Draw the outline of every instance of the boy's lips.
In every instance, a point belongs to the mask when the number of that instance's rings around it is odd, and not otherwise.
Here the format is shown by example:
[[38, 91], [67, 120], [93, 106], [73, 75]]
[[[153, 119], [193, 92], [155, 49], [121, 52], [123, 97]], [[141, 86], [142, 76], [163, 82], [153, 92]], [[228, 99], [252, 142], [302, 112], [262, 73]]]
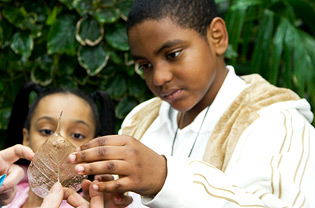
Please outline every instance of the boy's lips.
[[167, 101], [171, 101], [177, 99], [180, 95], [182, 91], [183, 90], [177, 89], [169, 89], [171, 90], [167, 90], [160, 93], [161, 98]]

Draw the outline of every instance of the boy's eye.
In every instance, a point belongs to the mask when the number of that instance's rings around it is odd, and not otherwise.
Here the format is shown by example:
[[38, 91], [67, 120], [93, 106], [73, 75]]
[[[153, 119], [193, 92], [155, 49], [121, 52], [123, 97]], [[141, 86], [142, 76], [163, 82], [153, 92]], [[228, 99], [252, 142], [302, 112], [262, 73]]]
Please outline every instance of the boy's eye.
[[73, 138], [78, 140], [85, 139], [85, 136], [79, 133], [74, 133], [70, 136]]
[[173, 59], [177, 57], [181, 54], [182, 50], [180, 50], [178, 51], [172, 52], [167, 54], [167, 57], [171, 59]]
[[150, 63], [138, 63], [137, 66], [137, 70], [144, 72], [150, 70], [152, 68], [152, 64]]
[[54, 134], [53, 133], [53, 131], [49, 129], [43, 129], [39, 131], [40, 133], [41, 134], [45, 136], [50, 135]]

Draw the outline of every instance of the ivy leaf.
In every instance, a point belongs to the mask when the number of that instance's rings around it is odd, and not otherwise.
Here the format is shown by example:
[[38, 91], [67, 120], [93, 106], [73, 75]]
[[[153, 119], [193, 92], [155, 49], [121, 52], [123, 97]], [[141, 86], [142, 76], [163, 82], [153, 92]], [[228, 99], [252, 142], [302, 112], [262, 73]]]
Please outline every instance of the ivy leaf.
[[109, 57], [109, 55], [104, 49], [101, 44], [98, 45], [93, 47], [87, 46], [83, 46], [79, 48], [78, 55], [78, 59], [81, 66], [87, 70], [87, 72], [90, 76], [94, 76], [100, 72], [106, 65], [108, 61]]
[[12, 24], [16, 27], [21, 28], [22, 26], [22, 21], [23, 23], [25, 13], [26, 13], [24, 9], [22, 8], [19, 9], [19, 8], [12, 6], [8, 6], [4, 8], [3, 12], [3, 16]]
[[127, 90], [127, 85], [126, 81], [122, 75], [118, 74], [113, 78], [113, 79], [111, 83], [110, 84], [109, 88], [107, 90], [108, 94], [114, 98], [117, 98], [123, 95], [124, 95]]
[[76, 151], [76, 147], [64, 137], [60, 135], [59, 128], [59, 121], [58, 123], [57, 130], [50, 136], [47, 139], [41, 147], [36, 152], [28, 168], [27, 172], [30, 186], [33, 192], [40, 197], [43, 198], [48, 194], [50, 189], [56, 182], [60, 182], [63, 187], [67, 187], [77, 191], [81, 188], [81, 183], [85, 177], [80, 175], [76, 174], [74, 168], [76, 164], [71, 164], [68, 160], [68, 155], [71, 153]]
[[83, 16], [87, 14], [88, 14], [94, 10], [93, 5], [93, 0], [74, 0], [72, 4], [72, 5], [82, 17]]
[[48, 35], [48, 41], [47, 45], [48, 49], [48, 54], [58, 53], [59, 54], [63, 54], [63, 53], [74, 56], [76, 53], [76, 48], [78, 44], [75, 38], [76, 22], [76, 17], [72, 15], [66, 15], [57, 19], [57, 20], [50, 29]]
[[126, 21], [127, 21], [127, 18], [130, 11], [130, 9], [133, 3], [133, 0], [120, 0], [120, 1], [116, 3], [116, 7], [119, 8], [121, 14], [121, 18]]
[[118, 22], [116, 23], [111, 25], [111, 27], [108, 27], [105, 36], [107, 41], [110, 45], [116, 49], [123, 51], [128, 51], [129, 49], [128, 39], [127, 36], [125, 26], [124, 24]]
[[101, 42], [101, 41], [103, 38], [104, 34], [104, 30], [95, 19], [91, 18], [92, 17], [85, 16], [78, 21], [77, 26], [76, 33], [76, 37], [77, 41], [79, 41], [81, 45], [86, 46], [84, 45], [94, 46]]
[[128, 97], [125, 97], [122, 101], [118, 103], [116, 110], [116, 116], [120, 119], [121, 119], [125, 118], [128, 113], [137, 105], [137, 102], [134, 100]]
[[113, 7], [111, 8], [103, 8], [96, 10], [95, 14], [95, 18], [96, 18], [98, 22], [103, 23], [113, 23], [117, 21], [120, 17], [120, 13], [118, 9]]
[[29, 57], [31, 54], [32, 49], [33, 51], [34, 42], [31, 36], [28, 34], [20, 32], [18, 32], [13, 35], [10, 46], [15, 53], [23, 56], [24, 57]]

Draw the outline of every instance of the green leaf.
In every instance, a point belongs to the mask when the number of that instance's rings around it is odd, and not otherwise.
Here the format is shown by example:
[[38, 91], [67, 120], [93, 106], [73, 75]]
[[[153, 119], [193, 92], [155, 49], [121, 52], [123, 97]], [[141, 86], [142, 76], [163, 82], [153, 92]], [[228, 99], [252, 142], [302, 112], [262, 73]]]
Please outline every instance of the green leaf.
[[128, 113], [137, 105], [137, 103], [134, 99], [127, 97], [125, 97], [122, 101], [118, 103], [116, 110], [116, 116], [120, 119], [121, 119], [125, 118]]
[[116, 49], [123, 51], [128, 51], [129, 49], [128, 39], [127, 36], [125, 26], [124, 24], [120, 23], [117, 22], [116, 24], [112, 24], [110, 28], [109, 26], [106, 31], [107, 31], [105, 36], [107, 41], [110, 45]]
[[115, 6], [120, 10], [121, 18], [126, 21], [129, 13], [130, 11], [130, 9], [133, 3], [133, 0], [119, 0], [116, 4]]
[[41, 84], [42, 86], [46, 86], [50, 84], [52, 82], [53, 78], [53, 72], [52, 70], [47, 73], [47, 71], [42, 69], [39, 67], [34, 67], [31, 72], [31, 80], [34, 82]]
[[20, 9], [16, 7], [10, 6], [8, 6], [4, 8], [3, 12], [3, 16], [12, 24], [16, 27], [20, 28], [24, 25], [22, 25], [24, 18], [25, 14], [25, 10], [24, 12], [23, 8]]
[[95, 14], [95, 18], [96, 18], [98, 22], [103, 23], [113, 23], [117, 21], [120, 17], [120, 13], [118, 9], [113, 7], [111, 8], [103, 8], [96, 10]]
[[10, 117], [11, 113], [11, 109], [9, 108], [4, 108], [0, 109], [0, 129], [6, 129], [7, 127], [7, 123]]
[[93, 47], [87, 46], [83, 46], [79, 48], [78, 57], [79, 62], [81, 66], [87, 70], [87, 72], [90, 76], [94, 76], [100, 72], [106, 65], [108, 61], [109, 57], [109, 55], [104, 49], [101, 44], [98, 45]]
[[3, 29], [0, 23], [0, 47], [4, 42], [4, 36]]
[[117, 98], [125, 94], [127, 90], [127, 84], [125, 78], [120, 74], [118, 74], [114, 77], [113, 77], [109, 87], [108, 86], [107, 91], [113, 98]]
[[283, 43], [287, 29], [289, 23], [288, 22], [285, 18], [282, 18], [280, 23], [277, 28], [273, 41], [273, 49], [271, 53], [271, 70], [269, 75], [269, 79], [272, 84], [277, 84], [278, 76], [279, 76], [281, 57], [282, 59], [283, 47]]
[[3, 30], [3, 44], [5, 41], [9, 41], [11, 37], [13, 29], [11, 24], [9, 23], [5, 20], [0, 18], [0, 27], [2, 27], [2, 29], [5, 29], [5, 33]]
[[80, 16], [84, 16], [84, 15], [93, 13], [94, 8], [93, 5], [93, 0], [74, 0], [72, 4], [73, 8], [75, 8], [80, 15]]
[[255, 72], [259, 73], [264, 76], [266, 76], [267, 71], [269, 67], [268, 64], [268, 59], [270, 58], [269, 54], [271, 42], [272, 42], [273, 28], [273, 21], [274, 13], [269, 10], [264, 10], [264, 15], [260, 24], [260, 27], [258, 36], [257, 40], [255, 44], [254, 52], [251, 64], [251, 72]]
[[66, 5], [68, 9], [72, 10], [73, 8], [72, 4], [73, 0], [59, 0], [60, 2]]
[[48, 35], [48, 40], [47, 44], [48, 50], [48, 54], [58, 53], [59, 54], [63, 54], [63, 53], [74, 56], [76, 53], [76, 48], [78, 44], [75, 38], [76, 24], [76, 17], [72, 15], [67, 15], [60, 17], [50, 29]]
[[25, 33], [19, 32], [18, 32], [13, 35], [10, 46], [11, 46], [11, 48], [15, 53], [23, 56], [24, 57], [29, 57], [33, 48], [34, 44], [34, 42], [30, 35]]
[[144, 80], [140, 79], [136, 76], [133, 76], [128, 79], [128, 88], [131, 96], [138, 98], [142, 97], [145, 93], [147, 88], [147, 86]]
[[104, 33], [104, 29], [99, 24], [96, 20], [88, 16], [85, 16], [78, 21], [77, 25], [76, 34], [76, 38], [80, 43], [81, 45], [86, 46], [84, 45], [94, 46], [101, 42], [102, 38], [103, 40]]

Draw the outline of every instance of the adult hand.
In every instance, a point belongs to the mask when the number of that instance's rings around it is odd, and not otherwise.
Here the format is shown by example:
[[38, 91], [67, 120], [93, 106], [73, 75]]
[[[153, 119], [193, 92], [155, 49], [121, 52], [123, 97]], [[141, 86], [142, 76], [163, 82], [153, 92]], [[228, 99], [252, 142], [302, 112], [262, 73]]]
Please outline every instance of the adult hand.
[[16, 191], [16, 186], [24, 176], [24, 172], [23, 169], [18, 166], [13, 164], [15, 162], [21, 158], [28, 159], [26, 160], [30, 160], [32, 159], [34, 155], [33, 151], [29, 148], [25, 146], [21, 145], [16, 145], [9, 148], [0, 151], [0, 175], [7, 174], [7, 176], [4, 181], [1, 187], [0, 188], [0, 206], [6, 205], [10, 203], [13, 199], [15, 195]]
[[132, 191], [145, 196], [155, 196], [161, 189], [165, 181], [167, 172], [165, 157], [159, 155], [136, 139], [132, 137], [126, 136], [115, 135], [113, 136], [107, 136], [96, 138], [81, 146], [79, 151], [70, 155], [69, 160], [73, 163], [82, 163], [77, 165], [75, 169], [78, 174], [86, 175], [114, 174], [119, 175], [119, 179], [106, 182], [98, 182], [93, 188], [100, 191], [108, 192], [123, 193], [128, 191]]

